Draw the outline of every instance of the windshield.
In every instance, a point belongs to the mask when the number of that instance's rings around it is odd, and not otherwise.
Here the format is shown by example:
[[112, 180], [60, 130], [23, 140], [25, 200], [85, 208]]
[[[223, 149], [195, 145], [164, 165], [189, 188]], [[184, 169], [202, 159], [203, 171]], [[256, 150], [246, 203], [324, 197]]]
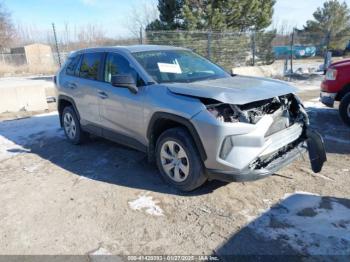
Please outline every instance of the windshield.
[[133, 55], [139, 63], [140, 63], [150, 76], [159, 83], [176, 82], [193, 82], [208, 79], [213, 79], [229, 77], [229, 74], [219, 67], [206, 59], [190, 51], [184, 50], [163, 50], [159, 51], [150, 51], [133, 53]]

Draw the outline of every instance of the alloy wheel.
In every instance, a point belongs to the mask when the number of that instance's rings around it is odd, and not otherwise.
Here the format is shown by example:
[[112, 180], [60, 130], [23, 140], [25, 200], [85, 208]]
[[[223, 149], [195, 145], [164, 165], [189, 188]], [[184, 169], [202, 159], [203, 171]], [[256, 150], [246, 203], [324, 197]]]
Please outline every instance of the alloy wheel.
[[170, 178], [176, 182], [183, 182], [188, 177], [189, 173], [189, 160], [187, 155], [185, 151], [182, 146], [178, 143], [174, 141], [166, 141], [162, 146], [160, 152], [161, 156], [161, 163], [164, 171]]
[[75, 138], [77, 129], [76, 130], [76, 125], [75, 121], [73, 117], [70, 113], [66, 112], [64, 116], [64, 128], [68, 137], [72, 140], [76, 139]]

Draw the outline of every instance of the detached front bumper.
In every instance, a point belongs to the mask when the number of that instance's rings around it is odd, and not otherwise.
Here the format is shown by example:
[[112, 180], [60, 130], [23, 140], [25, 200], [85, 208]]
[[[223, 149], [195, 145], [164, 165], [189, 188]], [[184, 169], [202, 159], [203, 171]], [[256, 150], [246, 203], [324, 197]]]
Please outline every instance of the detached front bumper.
[[228, 182], [237, 182], [252, 181], [260, 179], [272, 175], [279, 170], [293, 162], [294, 160], [307, 151], [307, 147], [306, 142], [302, 142], [296, 146], [296, 147], [279, 158], [273, 161], [267, 166], [261, 169], [250, 169], [248, 168], [239, 172], [231, 171], [212, 170], [208, 170], [208, 175], [209, 179], [218, 180]]
[[208, 178], [226, 181], [247, 181], [259, 179], [275, 173], [280, 169], [289, 164], [302, 154], [308, 150], [312, 168], [314, 172], [319, 172], [326, 160], [326, 154], [321, 136], [316, 132], [305, 127], [303, 123], [296, 123], [280, 131], [270, 134], [271, 127], [276, 123], [272, 117], [268, 115], [264, 116], [256, 125], [240, 123], [217, 124], [217, 122], [208, 122], [204, 113], [196, 116], [193, 121], [200, 136], [207, 155], [208, 156], [204, 163], [207, 170]]
[[271, 162], [265, 167], [260, 169], [250, 169], [248, 168], [239, 172], [231, 171], [212, 170], [208, 170], [208, 175], [209, 179], [222, 180], [220, 181], [233, 182], [253, 181], [275, 174], [277, 171], [290, 164], [300, 156], [308, 151], [310, 161], [312, 169], [315, 173], [320, 172], [323, 166], [324, 162], [327, 162], [326, 154], [322, 137], [315, 131], [311, 130], [307, 130], [306, 134], [307, 138], [303, 141], [298, 144], [293, 148]]

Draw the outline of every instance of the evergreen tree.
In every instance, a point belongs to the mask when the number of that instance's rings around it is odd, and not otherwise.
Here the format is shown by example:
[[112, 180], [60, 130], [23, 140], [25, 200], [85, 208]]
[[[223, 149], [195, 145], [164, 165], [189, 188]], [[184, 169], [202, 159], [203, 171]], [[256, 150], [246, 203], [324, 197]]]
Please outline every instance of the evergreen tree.
[[159, 18], [152, 22], [147, 26], [146, 30], [170, 30], [183, 29], [182, 24], [182, 11], [184, 0], [159, 0], [158, 2]]
[[339, 49], [344, 50], [349, 40], [350, 36], [350, 10], [345, 2], [341, 3], [337, 0], [329, 0], [323, 4], [322, 8], [319, 7], [313, 14], [314, 20], [310, 20], [306, 22], [306, 25], [302, 31], [302, 33], [306, 33], [305, 35], [308, 41], [313, 42], [317, 44], [324, 43], [324, 45], [331, 49]]
[[216, 31], [229, 30], [237, 30], [242, 32], [249, 30], [260, 30], [266, 28], [271, 24], [275, 0], [159, 0], [158, 7], [160, 14], [160, 18], [151, 23], [147, 28], [149, 30], [172, 30], [176, 29], [197, 30], [212, 30]]
[[[159, 0], [158, 7], [160, 14], [159, 19], [155, 20], [146, 28], [148, 42], [156, 44], [168, 44], [188, 47], [195, 50], [203, 55], [207, 55], [211, 52], [211, 59], [228, 68], [234, 64], [243, 64], [247, 63], [246, 58], [251, 53], [250, 42], [250, 35], [248, 31], [252, 30], [260, 32], [256, 42], [257, 52], [261, 61], [268, 64], [273, 62], [273, 55], [271, 42], [275, 35], [274, 31], [265, 33], [261, 31], [271, 24], [275, 0]], [[172, 32], [171, 35], [153, 31], [166, 30], [180, 30], [191, 31], [211, 31], [212, 33], [205, 34], [198, 32]], [[238, 32], [228, 34], [216, 32], [233, 31]]]

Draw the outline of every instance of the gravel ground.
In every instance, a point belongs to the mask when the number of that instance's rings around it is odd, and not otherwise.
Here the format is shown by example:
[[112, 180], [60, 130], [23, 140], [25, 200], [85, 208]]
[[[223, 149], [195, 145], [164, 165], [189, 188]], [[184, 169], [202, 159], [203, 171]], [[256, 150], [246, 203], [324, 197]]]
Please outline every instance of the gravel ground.
[[224, 183], [216, 181], [207, 182], [202, 188], [189, 194], [180, 193], [163, 183], [155, 166], [148, 164], [145, 154], [96, 138], [81, 146], [74, 146], [68, 143], [58, 125], [58, 118], [56, 112], [26, 119], [0, 122], [0, 242], [0, 254], [113, 254], [134, 255], [138, 254], [209, 255], [255, 254], [350, 255], [350, 130], [340, 120], [336, 109], [327, 109], [314, 99], [318, 94], [317, 89], [301, 93], [307, 105], [313, 127], [320, 131], [325, 140], [328, 160], [320, 174], [312, 174], [308, 161], [301, 159], [270, 177], [259, 181], [243, 183]]

